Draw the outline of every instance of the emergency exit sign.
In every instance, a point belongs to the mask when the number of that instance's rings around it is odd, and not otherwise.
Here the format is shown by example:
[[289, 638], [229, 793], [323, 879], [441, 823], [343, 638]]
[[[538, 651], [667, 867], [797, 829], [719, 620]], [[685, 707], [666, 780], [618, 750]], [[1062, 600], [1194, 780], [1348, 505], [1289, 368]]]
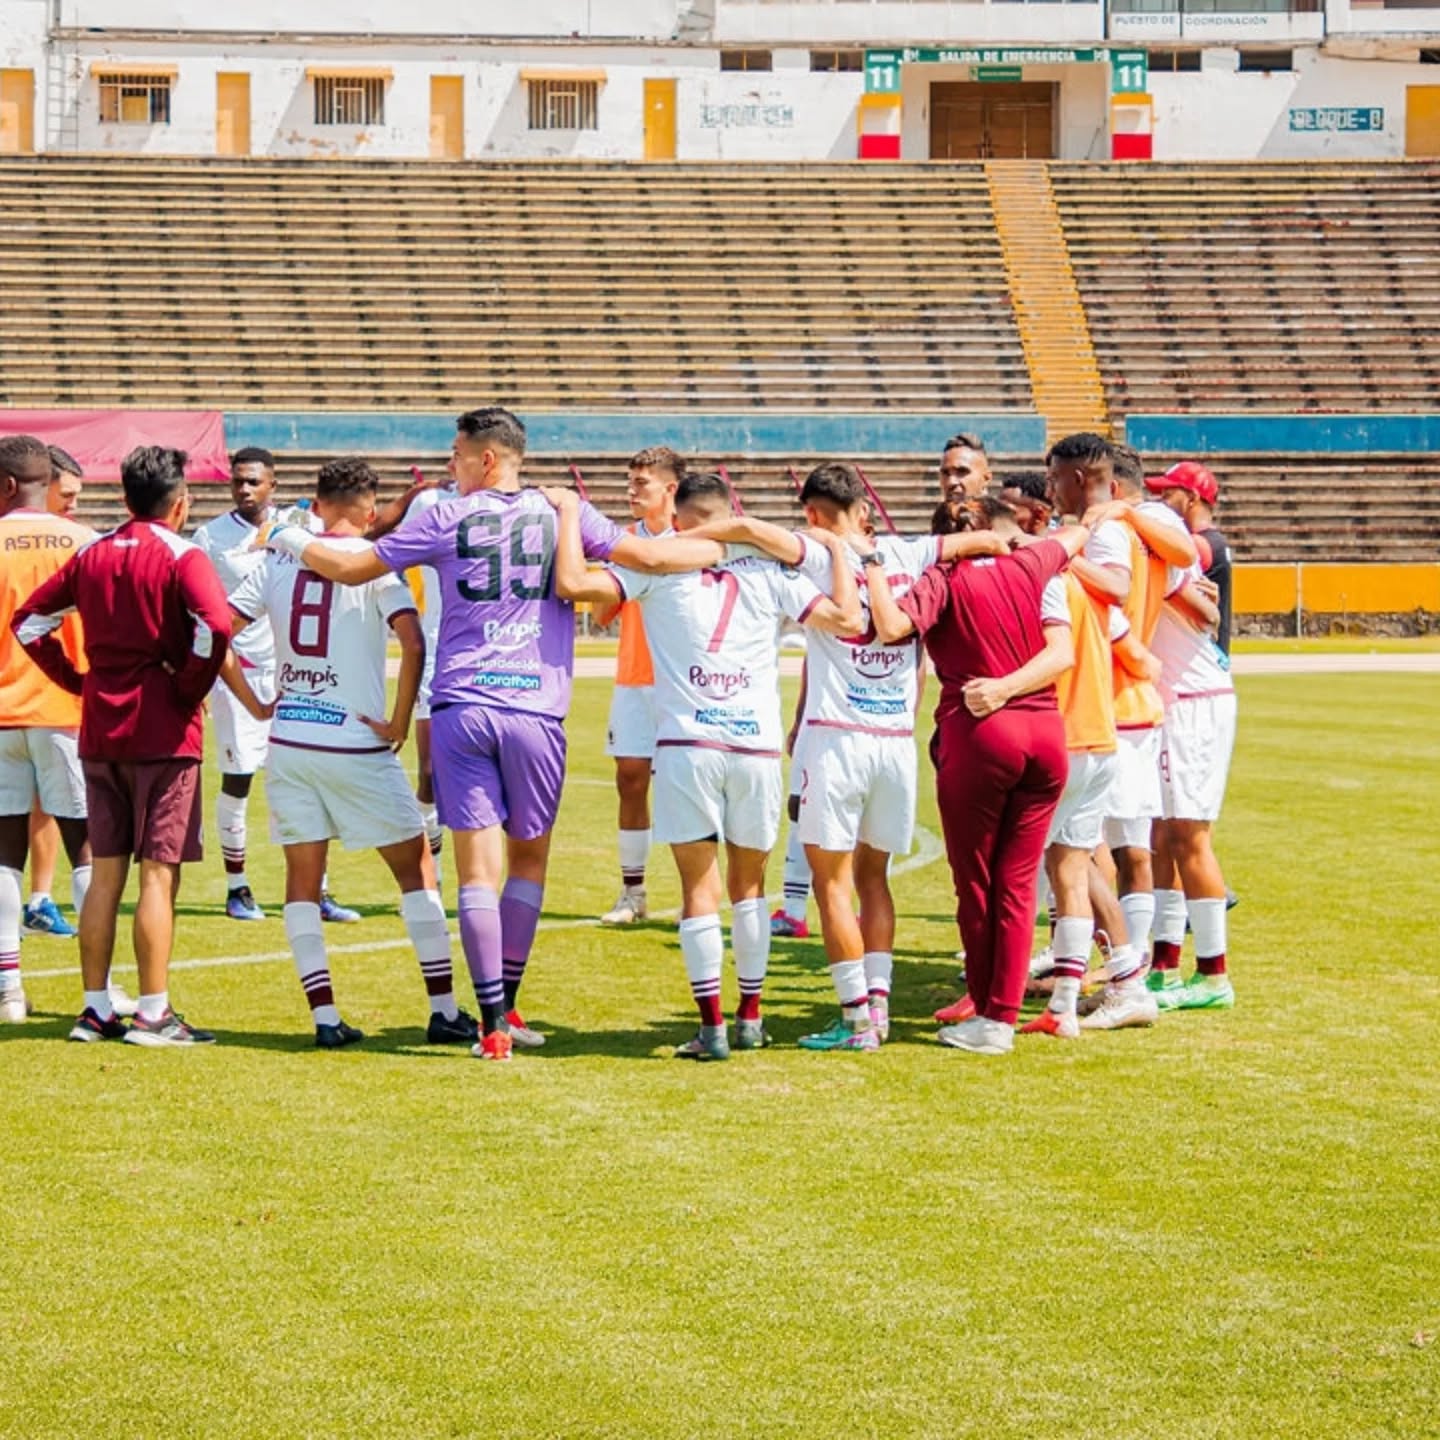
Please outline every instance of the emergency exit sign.
[[1023, 75], [1023, 67], [1018, 66], [977, 66], [972, 68], [972, 79], [979, 82], [1020, 82]]
[[1148, 94], [1148, 53], [1144, 50], [1115, 50], [1110, 53], [1112, 94]]

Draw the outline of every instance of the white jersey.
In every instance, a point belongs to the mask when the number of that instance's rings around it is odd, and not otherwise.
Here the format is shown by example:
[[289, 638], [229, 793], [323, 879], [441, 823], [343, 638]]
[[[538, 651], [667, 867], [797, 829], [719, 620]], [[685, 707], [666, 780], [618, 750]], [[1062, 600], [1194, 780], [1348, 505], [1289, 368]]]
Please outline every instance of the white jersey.
[[[1135, 509], [1158, 523], [1165, 525], [1187, 539], [1192, 538], [1184, 519], [1168, 506], [1157, 500], [1148, 500], [1140, 503]], [[1188, 575], [1186, 568], [1167, 564], [1165, 594], [1170, 595], [1182, 587]]]
[[[868, 590], [857, 555], [850, 552], [866, 626], [859, 637], [849, 639], [826, 633], [813, 634], [807, 650], [804, 721], [805, 725], [884, 735], [912, 736], [918, 696], [920, 641], [914, 637], [895, 644], [880, 643], [870, 620]], [[877, 537], [876, 547], [883, 558], [892, 593], [897, 598], [908, 591], [923, 571], [939, 558], [940, 542], [935, 536], [909, 540], [894, 536]], [[833, 593], [832, 556], [827, 548], [800, 534], [804, 552], [798, 568], [824, 592]]]
[[[214, 565], [228, 597], [232, 598], [245, 580], [264, 566], [268, 551], [256, 543], [260, 528], [243, 519], [238, 511], [232, 510], [199, 526], [193, 534], [194, 543], [208, 555]], [[233, 648], [243, 667], [265, 672], [272, 670], [275, 664], [275, 650], [272, 630], [268, 617], [258, 616], [233, 642]], [[262, 525], [275, 518], [275, 507], [270, 507], [262, 518]]]
[[[404, 582], [392, 573], [358, 586], [339, 585], [304, 568], [289, 555], [267, 552], [265, 564], [250, 573], [229, 601], [238, 614], [257, 620], [268, 616], [275, 636], [277, 703], [270, 734], [271, 743], [320, 750], [372, 752], [386, 748], [359, 716], [381, 719], [387, 714], [385, 668], [390, 621], [399, 614], [415, 611], [414, 600]], [[330, 536], [325, 542], [336, 550], [351, 552], [372, 548], [369, 541], [355, 536]]]
[[801, 622], [825, 597], [807, 577], [743, 547], [731, 547], [726, 559], [715, 569], [671, 575], [645, 575], [616, 566], [611, 572], [623, 598], [641, 601], [655, 675], [657, 746], [690, 745], [779, 756], [782, 747], [777, 632], [782, 616]]
[[[1228, 659], [1208, 632], [1193, 624], [1168, 603], [1162, 607], [1150, 649], [1161, 662], [1162, 671], [1158, 686], [1167, 708], [1176, 701], [1233, 692]], [[1185, 570], [1172, 570], [1181, 578], [1167, 590], [1167, 599], [1191, 580], [1203, 578], [1198, 563]]]
[[[427, 650], [433, 653], [441, 617], [443, 591], [437, 574], [432, 566], [419, 566], [423, 598], [422, 630], [427, 644]], [[401, 524], [401, 528], [413, 522], [428, 511], [447, 500], [455, 498], [459, 491], [451, 484], [425, 490], [415, 496]]]

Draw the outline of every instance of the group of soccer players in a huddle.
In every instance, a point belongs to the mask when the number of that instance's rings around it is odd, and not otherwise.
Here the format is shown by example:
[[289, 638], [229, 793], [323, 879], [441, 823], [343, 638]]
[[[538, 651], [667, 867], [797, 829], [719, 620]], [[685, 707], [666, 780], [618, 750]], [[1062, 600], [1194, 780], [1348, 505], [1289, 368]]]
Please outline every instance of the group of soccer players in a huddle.
[[[254, 772], [264, 767], [273, 835], [285, 849], [285, 930], [322, 1049], [364, 1038], [341, 1017], [326, 957], [324, 921], [354, 918], [327, 893], [327, 845], [377, 849], [394, 879], [430, 1006], [428, 1038], [498, 1061], [545, 1038], [522, 1018], [517, 998], [534, 944], [564, 776], [577, 601], [621, 623], [609, 742], [619, 794], [621, 895], [602, 921], [619, 927], [645, 918], [650, 841], [669, 844], [681, 883], [680, 949], [701, 1023], [675, 1054], [706, 1062], [771, 1044], [761, 1007], [772, 933], [803, 933], [812, 888], [840, 1015], [798, 1043], [809, 1050], [876, 1050], [887, 1040], [896, 920], [889, 865], [911, 850], [918, 787], [915, 730], [928, 653], [941, 691], [931, 749], [966, 954], [967, 994], [938, 1014], [941, 1042], [980, 1055], [1010, 1050], [1025, 990], [1048, 992], [1047, 1008], [1020, 1029], [1069, 1040], [1088, 1030], [1153, 1024], [1162, 1009], [1227, 1008], [1226, 889], [1210, 843], [1233, 745], [1235, 697], [1215, 634], [1223, 598], [1201, 574], [1196, 542], [1217, 497], [1210, 472], [1190, 463], [1148, 480], [1135, 453], [1091, 434], [1055, 444], [1045, 472], [994, 485], [981, 443], [962, 435], [945, 445], [931, 535], [878, 534], [866, 484], [851, 464], [822, 463], [802, 483], [805, 528], [791, 531], [733, 513], [729, 483], [656, 446], [629, 463], [630, 527], [619, 528], [571, 490], [522, 487], [525, 428], [511, 412], [490, 406], [459, 417], [446, 486], [416, 487], [376, 515], [377, 474], [360, 458], [322, 466], [308, 513], [274, 511], [274, 457], [252, 449], [232, 457], [233, 510], [182, 539], [189, 503], [180, 452], [143, 446], [121, 468], [130, 521], [102, 537], [49, 509], [53, 455], [31, 436], [0, 439], [0, 1020], [24, 1021], [18, 938], [32, 805], [56, 817], [75, 871], [85, 1001], [71, 1039], [179, 1046], [213, 1040], [170, 1008], [167, 977], [181, 864], [199, 859], [201, 719], [209, 695], [224, 778], [216, 810], [233, 919], [263, 918], [245, 872], [246, 802]], [[134, 938], [141, 993], [133, 1001], [109, 979], [118, 908], [133, 858], [141, 869]], [[787, 619], [808, 634], [801, 698], [792, 725], [781, 719], [778, 639]], [[479, 1019], [457, 1003], [439, 872], [446, 829], [461, 944]], [[785, 907], [768, 915], [764, 881], [786, 802], [781, 755], [791, 752]], [[732, 1031], [721, 1008], [724, 895], [740, 1000]], [[1052, 943], [1031, 957], [1043, 856], [1053, 912]], [[421, 765], [413, 790], [396, 755], [415, 725]], [[1183, 985], [1178, 965], [1187, 923], [1195, 938], [1197, 974]], [[386, 659], [392, 640], [402, 657], [388, 708]], [[1097, 946], [1100, 984], [1081, 994]]]

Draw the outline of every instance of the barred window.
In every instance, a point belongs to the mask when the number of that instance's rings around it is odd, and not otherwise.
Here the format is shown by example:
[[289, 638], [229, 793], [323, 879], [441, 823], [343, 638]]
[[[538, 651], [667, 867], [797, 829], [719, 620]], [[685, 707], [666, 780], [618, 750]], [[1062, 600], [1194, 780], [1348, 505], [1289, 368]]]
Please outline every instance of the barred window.
[[598, 81], [590, 80], [537, 79], [528, 81], [529, 130], [592, 130], [598, 128]]
[[864, 68], [864, 52], [856, 50], [839, 50], [835, 51], [813, 50], [810, 53], [810, 71], [815, 72], [861, 72]]
[[773, 58], [771, 50], [757, 49], [741, 49], [739, 50], [722, 50], [720, 57], [720, 69], [724, 71], [757, 72], [767, 72], [773, 69]]
[[376, 126], [385, 124], [385, 82], [382, 77], [316, 76], [313, 81], [315, 100], [315, 124], [320, 125]]
[[99, 81], [100, 99], [100, 121], [107, 124], [168, 124], [171, 118], [170, 105], [172, 78], [167, 75], [134, 75], [103, 76]]

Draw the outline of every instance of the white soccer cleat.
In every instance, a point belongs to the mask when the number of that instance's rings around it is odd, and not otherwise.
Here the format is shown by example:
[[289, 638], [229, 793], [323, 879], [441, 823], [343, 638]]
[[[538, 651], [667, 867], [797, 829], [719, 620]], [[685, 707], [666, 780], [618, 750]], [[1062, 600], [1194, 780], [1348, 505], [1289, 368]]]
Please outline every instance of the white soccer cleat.
[[1078, 1022], [1083, 1030], [1111, 1030], [1129, 1027], [1154, 1025], [1158, 1019], [1159, 1010], [1154, 994], [1147, 990], [1142, 982], [1131, 981], [1124, 984], [1107, 986], [1098, 1007]]
[[1014, 1027], [985, 1017], [977, 1016], [968, 1020], [942, 1028], [938, 1033], [940, 1043], [949, 1047], [980, 1055], [1003, 1055], [1011, 1052], [1014, 1044]]
[[30, 1012], [30, 1007], [23, 988], [16, 987], [0, 993], [0, 1023], [11, 1024], [24, 1024]]
[[517, 1009], [512, 1009], [504, 1014], [505, 1028], [511, 1038], [513, 1046], [530, 1049], [544, 1047], [547, 1038], [540, 1032], [527, 1025]]
[[603, 925], [626, 925], [645, 919], [647, 914], [646, 892], [644, 888], [627, 888], [622, 891], [614, 906], [600, 918]]

